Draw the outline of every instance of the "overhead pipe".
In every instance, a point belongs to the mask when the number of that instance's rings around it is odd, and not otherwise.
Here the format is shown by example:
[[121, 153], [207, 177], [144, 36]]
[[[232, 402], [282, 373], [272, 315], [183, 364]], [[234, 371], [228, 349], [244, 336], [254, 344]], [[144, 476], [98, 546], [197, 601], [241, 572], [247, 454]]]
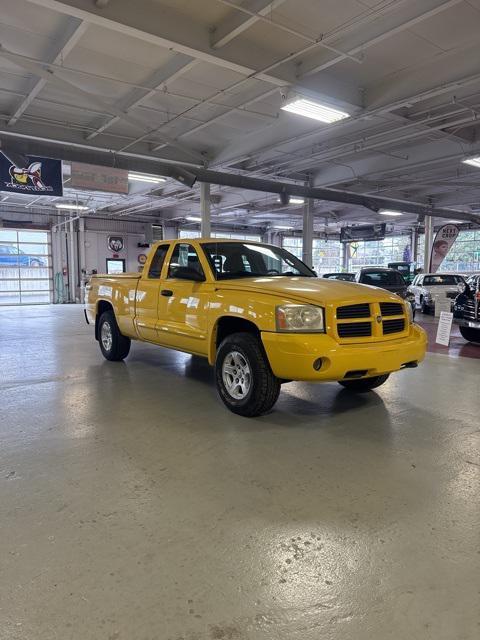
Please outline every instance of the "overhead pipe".
[[407, 213], [426, 215], [449, 219], [454, 219], [480, 224], [480, 216], [451, 209], [438, 208], [413, 202], [373, 196], [365, 196], [351, 192], [289, 183], [250, 177], [242, 175], [231, 174], [204, 169], [194, 171], [199, 181], [241, 189], [281, 194], [286, 193], [290, 196], [296, 196], [362, 206], [377, 212], [381, 209], [392, 209]]

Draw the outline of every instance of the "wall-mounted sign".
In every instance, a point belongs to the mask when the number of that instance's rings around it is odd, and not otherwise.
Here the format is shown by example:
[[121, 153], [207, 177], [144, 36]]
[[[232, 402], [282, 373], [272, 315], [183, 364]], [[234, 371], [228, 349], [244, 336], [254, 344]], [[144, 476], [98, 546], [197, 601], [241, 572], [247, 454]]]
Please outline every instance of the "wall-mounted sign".
[[76, 188], [92, 190], [98, 190], [106, 192], [128, 194], [128, 171], [120, 169], [73, 162], [71, 165], [71, 178], [69, 186]]
[[362, 225], [342, 228], [340, 234], [340, 241], [343, 243], [358, 241], [375, 240], [380, 240], [385, 238], [386, 228], [386, 223], [379, 223], [381, 224], [367, 225]]
[[142, 253], [138, 255], [138, 262], [142, 265], [144, 265], [146, 263], [147, 259], [147, 255], [143, 253]]
[[108, 247], [112, 252], [116, 253], [123, 250], [124, 246], [124, 241], [123, 237], [119, 236], [109, 236], [107, 242]]
[[438, 230], [432, 245], [430, 260], [430, 272], [435, 273], [438, 269], [450, 250], [459, 233], [459, 227], [453, 224], [446, 224]]
[[20, 166], [14, 163], [4, 154], [0, 152], [0, 191], [41, 195], [50, 196], [63, 196], [62, 169], [62, 164], [60, 160], [33, 156], [26, 156], [25, 166]]

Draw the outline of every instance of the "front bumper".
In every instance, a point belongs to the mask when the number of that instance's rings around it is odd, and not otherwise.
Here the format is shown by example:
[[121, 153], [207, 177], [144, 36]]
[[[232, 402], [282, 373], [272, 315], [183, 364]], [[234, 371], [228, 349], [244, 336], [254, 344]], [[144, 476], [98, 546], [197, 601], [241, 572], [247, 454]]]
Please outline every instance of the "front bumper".
[[[291, 334], [268, 332], [262, 332], [262, 341], [273, 372], [279, 378], [290, 380], [313, 381], [332, 381], [344, 379], [350, 371], [364, 371], [363, 377], [370, 377], [393, 372], [422, 361], [425, 355], [427, 340], [425, 331], [413, 323], [410, 328], [409, 335], [395, 340], [342, 345], [326, 334]], [[314, 369], [313, 362], [322, 357], [322, 365], [319, 370]]]
[[455, 318], [454, 316], [453, 322], [458, 325], [461, 326], [474, 329], [480, 330], [480, 321], [467, 320], [462, 318]]

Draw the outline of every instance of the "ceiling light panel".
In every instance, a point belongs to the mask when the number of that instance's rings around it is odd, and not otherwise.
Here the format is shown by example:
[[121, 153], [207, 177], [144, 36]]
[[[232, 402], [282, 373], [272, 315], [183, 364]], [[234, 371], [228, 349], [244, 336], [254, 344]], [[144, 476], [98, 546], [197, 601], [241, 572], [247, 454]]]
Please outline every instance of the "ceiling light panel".
[[321, 122], [330, 124], [344, 119], [349, 117], [349, 114], [340, 110], [330, 107], [320, 103], [302, 98], [298, 98], [280, 108], [283, 110], [298, 115], [304, 116]]

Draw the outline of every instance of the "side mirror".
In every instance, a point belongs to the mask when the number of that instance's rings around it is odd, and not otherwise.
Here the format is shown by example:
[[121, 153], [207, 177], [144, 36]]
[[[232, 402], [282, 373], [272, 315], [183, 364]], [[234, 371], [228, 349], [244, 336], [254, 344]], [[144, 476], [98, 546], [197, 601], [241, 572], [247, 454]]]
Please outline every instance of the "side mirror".
[[195, 269], [188, 267], [184, 267], [180, 266], [176, 267], [171, 275], [171, 277], [179, 279], [189, 280], [191, 281], [202, 282], [206, 280], [205, 276], [201, 273]]

